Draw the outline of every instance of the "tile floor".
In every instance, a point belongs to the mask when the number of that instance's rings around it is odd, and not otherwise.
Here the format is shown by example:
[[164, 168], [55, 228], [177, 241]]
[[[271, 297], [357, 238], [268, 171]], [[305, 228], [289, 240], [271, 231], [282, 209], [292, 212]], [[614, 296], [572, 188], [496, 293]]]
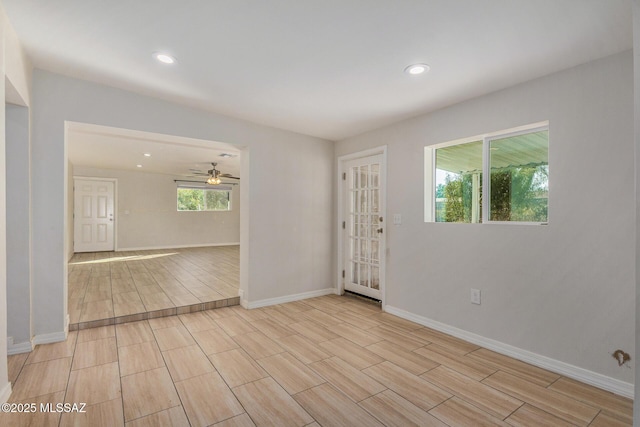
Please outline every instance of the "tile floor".
[[239, 246], [213, 247], [144, 251], [86, 253], [75, 254], [68, 265], [68, 308], [70, 319], [70, 330], [74, 330], [197, 311], [239, 304]]
[[333, 295], [249, 311], [237, 306], [71, 332], [65, 342], [37, 346], [33, 353], [9, 356], [9, 371], [14, 391], [9, 402], [30, 403], [86, 403], [86, 413], [0, 414], [0, 425], [5, 426], [269, 426], [588, 426], [619, 426], [632, 425], [632, 401], [490, 351], [380, 311], [376, 306], [352, 297]]

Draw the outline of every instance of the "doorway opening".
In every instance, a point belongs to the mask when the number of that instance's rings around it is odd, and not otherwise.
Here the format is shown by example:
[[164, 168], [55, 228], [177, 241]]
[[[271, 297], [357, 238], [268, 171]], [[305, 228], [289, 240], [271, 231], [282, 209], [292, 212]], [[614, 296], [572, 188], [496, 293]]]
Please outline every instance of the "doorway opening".
[[[67, 189], [67, 271], [69, 330], [75, 330], [240, 304], [240, 161], [243, 149], [230, 144], [71, 122], [67, 122], [65, 136], [68, 158]], [[223, 188], [228, 197], [224, 209], [199, 209], [197, 194], [220, 193], [206, 188]], [[219, 180], [214, 184], [207, 184], [207, 172], [213, 162], [217, 164]], [[185, 182], [189, 183], [188, 196], [195, 199], [184, 201]]]

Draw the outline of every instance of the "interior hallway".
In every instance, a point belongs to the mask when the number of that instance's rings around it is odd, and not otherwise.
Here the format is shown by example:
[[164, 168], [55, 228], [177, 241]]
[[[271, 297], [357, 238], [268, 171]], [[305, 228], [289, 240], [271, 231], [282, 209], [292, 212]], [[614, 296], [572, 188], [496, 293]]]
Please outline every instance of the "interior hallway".
[[159, 250], [89, 253], [76, 253], [68, 264], [68, 310], [70, 318], [70, 330], [114, 324], [222, 307], [239, 303], [239, 245], [211, 247]]
[[32, 353], [9, 356], [9, 378], [14, 388], [10, 403], [86, 403], [86, 413], [0, 413], [0, 425], [105, 426], [239, 426], [442, 426], [630, 426], [632, 418], [632, 401], [482, 348], [380, 311], [379, 306], [351, 297], [328, 296], [252, 310], [237, 306], [71, 332], [65, 342], [37, 346]]

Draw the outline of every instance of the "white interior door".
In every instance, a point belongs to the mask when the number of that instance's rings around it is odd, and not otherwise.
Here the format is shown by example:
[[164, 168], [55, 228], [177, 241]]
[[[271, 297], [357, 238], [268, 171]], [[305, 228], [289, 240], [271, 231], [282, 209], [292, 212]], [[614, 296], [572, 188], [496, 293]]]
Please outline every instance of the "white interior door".
[[114, 251], [114, 181], [107, 180], [74, 178], [74, 252], [87, 252]]
[[384, 287], [384, 275], [381, 269], [383, 265], [385, 241], [384, 236], [385, 225], [383, 199], [384, 182], [383, 157], [382, 153], [346, 161], [343, 163], [344, 178], [346, 185], [345, 193], [346, 199], [344, 216], [345, 240], [345, 245], [343, 265], [345, 266], [344, 285], [346, 290], [381, 300]]

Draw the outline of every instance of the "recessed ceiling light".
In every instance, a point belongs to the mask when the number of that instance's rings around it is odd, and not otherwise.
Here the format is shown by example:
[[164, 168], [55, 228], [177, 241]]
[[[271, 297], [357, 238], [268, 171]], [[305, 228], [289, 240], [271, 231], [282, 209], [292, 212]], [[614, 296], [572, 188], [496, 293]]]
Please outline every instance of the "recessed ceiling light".
[[151, 154], [149, 153], [144, 153], [143, 155], [146, 157], [151, 157]]
[[430, 66], [426, 64], [418, 63], [420, 64], [413, 64], [408, 66], [404, 69], [405, 73], [412, 75], [417, 75], [422, 74], [429, 71], [430, 70]]
[[165, 64], [172, 64], [176, 62], [175, 58], [170, 55], [163, 53], [156, 52], [153, 55], [157, 60]]
[[143, 165], [140, 164], [136, 165], [138, 168], [142, 168], [142, 166]]

